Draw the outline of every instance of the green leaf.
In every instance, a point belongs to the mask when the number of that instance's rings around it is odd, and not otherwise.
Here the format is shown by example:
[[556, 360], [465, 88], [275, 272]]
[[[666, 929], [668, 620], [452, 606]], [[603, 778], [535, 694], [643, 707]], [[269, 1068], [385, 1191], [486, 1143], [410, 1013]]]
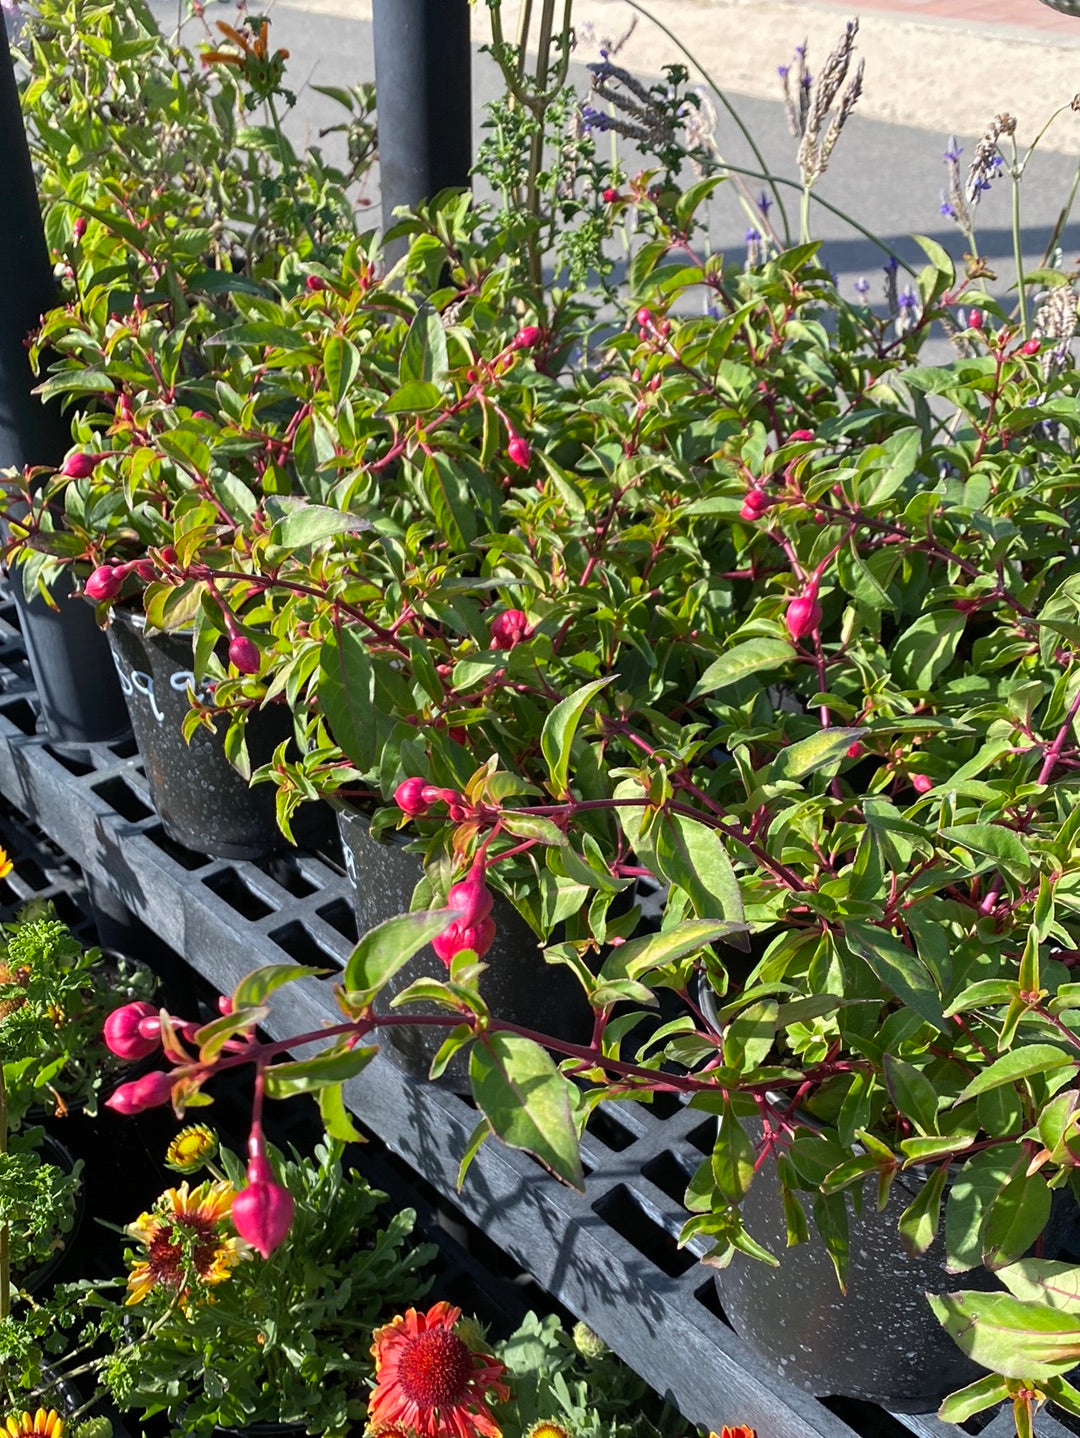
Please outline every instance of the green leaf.
[[443, 402], [443, 393], [434, 383], [415, 380], [402, 385], [380, 406], [379, 413], [386, 415], [402, 413], [422, 413], [438, 408]]
[[981, 980], [967, 986], [944, 1011], [946, 1019], [961, 1012], [979, 1007], [1010, 1003], [1019, 993], [1019, 986], [1015, 981], [1001, 980]]
[[283, 496], [273, 500], [273, 509], [287, 511], [275, 522], [270, 535], [271, 544], [288, 549], [305, 547], [348, 532], [360, 532], [373, 528], [370, 520], [331, 507]]
[[929, 690], [936, 680], [952, 661], [965, 625], [966, 615], [961, 611], [950, 608], [923, 614], [904, 630], [893, 644], [890, 655], [892, 671], [904, 687], [924, 691]]
[[267, 1097], [279, 1099], [302, 1093], [315, 1093], [328, 1085], [341, 1083], [356, 1076], [368, 1065], [378, 1052], [378, 1046], [358, 1047], [335, 1053], [324, 1054], [309, 1060], [294, 1061], [270, 1065], [263, 1070]]
[[445, 379], [448, 368], [448, 354], [445, 330], [439, 315], [429, 301], [423, 301], [410, 324], [401, 355], [398, 378], [403, 386], [411, 382], [421, 381], [441, 386]]
[[729, 1105], [725, 1104], [718, 1120], [717, 1133], [711, 1158], [711, 1176], [716, 1188], [728, 1203], [738, 1204], [748, 1191], [754, 1176], [755, 1151], [751, 1139]]
[[503, 813], [501, 824], [502, 829], [517, 837], [535, 840], [544, 845], [558, 847], [568, 846], [568, 839], [563, 830], [551, 820], [539, 815], [517, 814], [508, 810]]
[[1016, 1298], [1026, 1301], [1035, 1301], [1080, 1316], [1080, 1267], [1075, 1263], [1026, 1258], [999, 1269], [996, 1275]]
[[344, 627], [330, 633], [322, 643], [320, 657], [319, 701], [334, 740], [362, 773], [372, 772], [378, 760], [379, 754], [375, 674], [364, 636], [355, 628]]
[[903, 1116], [913, 1120], [926, 1136], [937, 1133], [937, 1112], [938, 1098], [934, 1086], [921, 1070], [885, 1052], [883, 1059], [884, 1074], [887, 1088], [893, 1104]]
[[882, 984], [918, 1015], [942, 1030], [946, 1027], [937, 990], [928, 971], [916, 954], [887, 931], [864, 923], [849, 921], [844, 927], [844, 936], [851, 952], [864, 960]]
[[1075, 1067], [1074, 1061], [1060, 1048], [1047, 1043], [1034, 1043], [1006, 1053], [972, 1079], [954, 1102], [958, 1103], [1001, 1084], [1016, 1082], [1037, 1074], [1054, 1074], [1065, 1068]]
[[569, 1085], [545, 1050], [532, 1040], [513, 1034], [496, 1032], [483, 1035], [473, 1046], [470, 1056], [470, 1074], [475, 1101], [498, 1137], [510, 1147], [530, 1152], [556, 1178], [582, 1192], [585, 1188], [576, 1132], [571, 1114]]
[[976, 854], [993, 860], [1022, 880], [1028, 879], [1031, 867], [1030, 854], [1019, 834], [1010, 829], [994, 824], [972, 824], [942, 827], [938, 834], [948, 843], [958, 845]]
[[329, 1137], [346, 1143], [353, 1142], [365, 1142], [364, 1136], [353, 1122], [344, 1104], [343, 1089], [342, 1084], [328, 1084], [318, 1091], [318, 1102], [323, 1125]]
[[492, 1134], [491, 1126], [486, 1118], [482, 1118], [471, 1134], [462, 1157], [458, 1172], [456, 1183], [456, 1188], [459, 1193], [463, 1186], [468, 1169], [482, 1145]]
[[579, 724], [593, 697], [618, 676], [610, 675], [605, 678], [590, 682], [562, 700], [547, 714], [541, 733], [541, 749], [549, 770], [549, 786], [554, 796], [561, 800], [569, 797], [567, 782], [573, 740]]
[[438, 934], [444, 931], [449, 921], [447, 910], [413, 912], [388, 919], [362, 936], [346, 963], [343, 982], [350, 1004], [361, 1007], [368, 1003], [403, 965]]
[[738, 923], [744, 922], [744, 910], [738, 881], [720, 835], [701, 822], [684, 815], [665, 811], [654, 833], [657, 854], [663, 877], [686, 892], [698, 917], [710, 919], [722, 918]]
[[756, 637], [737, 644], [710, 664], [700, 677], [690, 694], [691, 699], [729, 687], [754, 674], [775, 670], [793, 657], [795, 650], [791, 642], [778, 638]]
[[348, 393], [360, 370], [361, 363], [360, 354], [355, 345], [341, 335], [333, 334], [326, 341], [323, 356], [323, 366], [328, 390], [335, 409], [339, 408]]
[[942, 1199], [949, 1176], [948, 1165], [942, 1163], [922, 1186], [914, 1201], [905, 1209], [898, 1222], [898, 1230], [906, 1252], [912, 1256], [919, 1256], [927, 1252], [932, 1245], [938, 1229]]
[[984, 1266], [994, 1271], [1014, 1262], [1023, 1256], [1043, 1232], [1049, 1220], [1051, 1207], [1051, 1193], [1045, 1180], [1038, 1172], [1030, 1175], [1020, 1172], [1010, 1177], [992, 1200], [984, 1218], [982, 1240]]
[[957, 1292], [927, 1296], [934, 1313], [961, 1350], [982, 1366], [1006, 1377], [1036, 1381], [1069, 1372], [1080, 1359], [1080, 1318], [1043, 1304], [1021, 1302], [1007, 1293]]
[[317, 978], [329, 974], [331, 970], [293, 964], [277, 964], [264, 966], [251, 972], [241, 980], [232, 995], [232, 1006], [234, 1011], [263, 1004], [266, 998], [278, 988], [294, 980], [309, 977]]
[[996, 1405], [1009, 1397], [1008, 1382], [997, 1374], [989, 1374], [945, 1398], [940, 1407], [937, 1416], [946, 1423], [961, 1424], [985, 1409]]
[[851, 745], [866, 733], [865, 728], [826, 728], [782, 749], [771, 764], [768, 774], [769, 781], [798, 780], [844, 758]]
[[[612, 980], [628, 978], [639, 979], [652, 970], [694, 953], [707, 944], [731, 935], [734, 925], [702, 920], [693, 920], [682, 923], [672, 930], [630, 940], [614, 949], [605, 961], [601, 971], [601, 979]], [[737, 931], [742, 932], [746, 926], [739, 926]]]

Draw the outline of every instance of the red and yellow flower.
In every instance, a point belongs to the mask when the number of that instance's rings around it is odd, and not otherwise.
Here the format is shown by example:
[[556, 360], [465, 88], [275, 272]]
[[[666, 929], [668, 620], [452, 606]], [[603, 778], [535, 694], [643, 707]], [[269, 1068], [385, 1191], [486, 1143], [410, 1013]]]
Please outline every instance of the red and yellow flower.
[[128, 1305], [140, 1302], [156, 1288], [162, 1288], [186, 1301], [197, 1288], [210, 1288], [226, 1280], [235, 1264], [250, 1254], [248, 1248], [232, 1229], [230, 1215], [235, 1190], [226, 1182], [206, 1182], [191, 1191], [186, 1181], [177, 1189], [169, 1189], [148, 1213], [142, 1214], [126, 1231], [144, 1247], [146, 1255], [133, 1264], [128, 1277]]
[[20, 1414], [11, 1414], [4, 1421], [0, 1433], [3, 1438], [61, 1438], [63, 1430], [63, 1421], [55, 1410], [39, 1409], [33, 1414], [25, 1411]]
[[369, 1428], [373, 1431], [404, 1430], [425, 1438], [501, 1438], [500, 1428], [487, 1403], [508, 1400], [509, 1390], [502, 1378], [507, 1369], [488, 1352], [468, 1345], [455, 1329], [462, 1310], [440, 1301], [423, 1315], [411, 1308], [375, 1332], [372, 1352], [375, 1358], [376, 1384], [369, 1400]]

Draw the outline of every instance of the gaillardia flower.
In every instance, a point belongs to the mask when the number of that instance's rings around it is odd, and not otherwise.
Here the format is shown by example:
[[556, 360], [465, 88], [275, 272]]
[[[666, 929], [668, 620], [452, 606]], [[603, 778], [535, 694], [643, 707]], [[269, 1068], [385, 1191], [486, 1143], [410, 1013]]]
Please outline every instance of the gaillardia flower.
[[63, 1430], [63, 1421], [55, 1410], [39, 1409], [33, 1414], [25, 1411], [20, 1414], [13, 1414], [7, 1417], [0, 1432], [4, 1438], [61, 1438]]
[[134, 1263], [128, 1278], [128, 1305], [141, 1301], [157, 1286], [188, 1297], [194, 1288], [215, 1286], [229, 1277], [230, 1269], [248, 1253], [246, 1245], [233, 1232], [229, 1218], [235, 1190], [226, 1182], [205, 1182], [190, 1192], [186, 1182], [177, 1189], [170, 1189], [159, 1199], [151, 1212], [142, 1214], [126, 1231], [146, 1249], [145, 1257]]
[[374, 1332], [375, 1388], [369, 1400], [369, 1427], [376, 1431], [390, 1427], [409, 1430], [420, 1438], [500, 1438], [500, 1429], [488, 1406], [489, 1393], [497, 1401], [507, 1401], [510, 1391], [502, 1379], [506, 1367], [487, 1352], [473, 1350], [454, 1330], [462, 1311], [442, 1301], [423, 1314], [411, 1308]]
[[192, 1173], [198, 1171], [217, 1151], [217, 1137], [211, 1128], [201, 1123], [185, 1127], [174, 1137], [167, 1150], [165, 1160], [166, 1166], [179, 1173]]

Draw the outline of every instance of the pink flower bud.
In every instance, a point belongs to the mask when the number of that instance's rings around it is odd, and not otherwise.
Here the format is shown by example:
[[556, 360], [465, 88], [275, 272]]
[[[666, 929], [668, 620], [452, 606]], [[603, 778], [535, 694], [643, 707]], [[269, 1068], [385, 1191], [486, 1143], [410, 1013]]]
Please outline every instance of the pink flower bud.
[[531, 457], [531, 451], [528, 441], [521, 437], [515, 435], [509, 440], [506, 451], [508, 459], [514, 464], [524, 469], [529, 468]]
[[73, 227], [74, 238], [76, 243], [80, 242], [86, 231], [88, 222], [84, 216], [78, 216], [75, 221]]
[[647, 306], [642, 306], [637, 310], [635, 318], [638, 325], [643, 328], [647, 328], [652, 322], [653, 318], [651, 310]]
[[89, 575], [84, 587], [84, 592], [88, 598], [96, 602], [112, 599], [121, 591], [126, 571], [117, 566], [107, 564], [98, 567]]
[[979, 330], [983, 329], [983, 315], [981, 310], [977, 308], [970, 308], [968, 315], [968, 327], [972, 329]]
[[463, 797], [460, 792], [451, 789], [425, 784], [419, 794], [425, 804], [430, 805], [442, 802], [453, 804], [461, 801]]
[[62, 476], [78, 479], [86, 478], [92, 475], [97, 464], [103, 456], [90, 453], [77, 451], [67, 457], [60, 471]]
[[305, 284], [307, 289], [312, 292], [320, 292], [327, 288], [326, 281], [321, 277], [315, 274], [311, 274], [306, 277]]
[[502, 612], [492, 620], [490, 628], [491, 636], [489, 648], [500, 650], [508, 650], [529, 636], [529, 628], [526, 614], [519, 609], [509, 609]]
[[866, 751], [864, 745], [858, 740], [852, 743], [848, 748], [846, 752], [848, 757], [854, 759], [860, 758]]
[[1039, 353], [1041, 346], [1041, 342], [1038, 338], [1032, 337], [1027, 340], [1020, 348], [1020, 353], [1026, 356], [1033, 356]]
[[934, 782], [930, 777], [924, 774], [913, 774], [910, 776], [913, 789], [920, 794], [924, 794], [934, 787]]
[[427, 810], [428, 804], [423, 797], [423, 791], [426, 786], [424, 780], [419, 777], [412, 777], [401, 782], [394, 791], [394, 800], [403, 813], [411, 817], [423, 815]]
[[449, 967], [456, 954], [466, 949], [472, 949], [480, 959], [491, 946], [496, 934], [495, 921], [489, 917], [483, 917], [474, 924], [468, 924], [458, 920], [452, 921], [444, 931], [432, 940], [432, 946], [439, 957]]
[[822, 610], [816, 599], [812, 595], [808, 594], [791, 601], [785, 615], [785, 623], [789, 633], [794, 640], [798, 641], [811, 635], [819, 629], [822, 619]]
[[813, 431], [809, 429], [798, 429], [788, 436], [788, 443], [814, 441], [815, 435]]
[[740, 517], [745, 520], [750, 521], [756, 520], [766, 510], [770, 507], [770, 500], [763, 490], [753, 488], [747, 492], [742, 506], [740, 510]]
[[447, 896], [447, 908], [461, 911], [459, 919], [454, 921], [464, 926], [474, 925], [489, 916], [493, 906], [493, 895], [485, 883], [480, 879], [468, 878], [451, 886]]
[[233, 1001], [230, 995], [219, 995], [217, 1001], [217, 1006], [219, 1011], [223, 1016], [230, 1015], [233, 1011]]
[[248, 1185], [234, 1197], [231, 1210], [232, 1222], [239, 1236], [259, 1252], [265, 1260], [283, 1243], [289, 1232], [294, 1214], [295, 1205], [291, 1194], [274, 1180], [271, 1167], [265, 1156], [254, 1156], [249, 1162], [247, 1171]]
[[513, 343], [515, 349], [531, 349], [540, 343], [543, 337], [543, 330], [538, 325], [526, 325], [521, 328]]
[[[106, 1045], [112, 1053], [125, 1060], [137, 1060], [148, 1056], [160, 1047], [160, 1021], [157, 1010], [149, 1002], [135, 1001], [117, 1008], [106, 1017], [103, 1030]], [[142, 1023], [152, 1021], [159, 1027], [156, 1036], [142, 1033]]]
[[240, 673], [248, 675], [253, 675], [259, 672], [261, 660], [260, 652], [256, 644], [246, 635], [237, 634], [231, 639], [228, 649], [228, 658]]
[[155, 1071], [137, 1080], [120, 1085], [106, 1102], [106, 1106], [125, 1116], [133, 1115], [148, 1109], [161, 1106], [170, 1101], [175, 1076], [165, 1071]]
[[606, 187], [602, 193], [602, 198], [606, 204], [614, 204], [620, 199], [619, 191], [613, 187]]

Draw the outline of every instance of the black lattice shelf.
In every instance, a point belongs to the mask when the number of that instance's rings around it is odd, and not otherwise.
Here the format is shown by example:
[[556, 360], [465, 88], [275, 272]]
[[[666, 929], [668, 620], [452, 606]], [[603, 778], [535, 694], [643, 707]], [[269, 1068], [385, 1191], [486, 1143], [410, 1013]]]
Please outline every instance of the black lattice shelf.
[[[381, 1054], [349, 1088], [349, 1104], [369, 1129], [463, 1211], [498, 1248], [507, 1253], [570, 1310], [584, 1317], [613, 1348], [691, 1420], [718, 1429], [723, 1422], [750, 1424], [765, 1438], [897, 1438], [907, 1432], [931, 1438], [958, 1433], [930, 1416], [894, 1416], [869, 1404], [816, 1400], [764, 1370], [722, 1319], [711, 1276], [693, 1251], [677, 1249], [676, 1236], [686, 1216], [680, 1201], [689, 1175], [711, 1144], [708, 1118], [679, 1106], [608, 1105], [596, 1114], [583, 1148], [587, 1192], [580, 1196], [557, 1185], [526, 1157], [489, 1142], [472, 1165], [461, 1195], [454, 1192], [459, 1160], [477, 1118], [473, 1108], [449, 1092], [410, 1079]], [[36, 734], [36, 702], [16, 633], [0, 611], [0, 793], [96, 882], [106, 886], [163, 941], [220, 990], [228, 990], [253, 967], [289, 959], [340, 970], [355, 938], [350, 891], [341, 869], [325, 858], [301, 852], [258, 863], [214, 860], [179, 848], [166, 837], [150, 805], [138, 759], [124, 746], [102, 746], [85, 759], [67, 756]], [[268, 1027], [276, 1036], [318, 1026], [337, 1016], [326, 979], [295, 986], [289, 1005]], [[981, 1430], [985, 1438], [1006, 1438], [1014, 1429], [1004, 1410]], [[1069, 1430], [1045, 1413], [1038, 1424], [1041, 1438], [1066, 1438]]]

